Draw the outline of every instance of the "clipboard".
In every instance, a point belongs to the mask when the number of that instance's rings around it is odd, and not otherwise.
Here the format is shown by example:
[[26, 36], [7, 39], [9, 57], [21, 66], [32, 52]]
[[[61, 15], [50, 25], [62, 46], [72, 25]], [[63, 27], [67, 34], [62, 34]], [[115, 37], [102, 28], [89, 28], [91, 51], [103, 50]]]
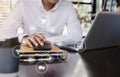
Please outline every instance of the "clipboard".
[[30, 62], [31, 63], [41, 61], [49, 62], [53, 62], [55, 60], [62, 60], [63, 61], [67, 59], [67, 53], [68, 55], [67, 51], [61, 49], [54, 45], [52, 45], [52, 49], [50, 50], [34, 50], [34, 49], [29, 47], [25, 45], [21, 45], [19, 50], [18, 48], [16, 51], [17, 52], [19, 56], [19, 60], [23, 62]]

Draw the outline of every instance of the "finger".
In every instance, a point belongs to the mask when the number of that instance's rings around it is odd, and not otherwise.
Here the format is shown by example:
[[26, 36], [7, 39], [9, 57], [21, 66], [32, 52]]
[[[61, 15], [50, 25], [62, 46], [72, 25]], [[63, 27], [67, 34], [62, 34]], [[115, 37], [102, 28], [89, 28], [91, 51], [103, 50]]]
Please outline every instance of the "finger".
[[26, 40], [28, 37], [23, 37], [22, 41], [21, 42], [22, 45], [27, 45]]
[[26, 41], [24, 40], [22, 40], [21, 45], [27, 45]]
[[40, 33], [35, 35], [43, 38], [45, 38], [43, 34]]
[[38, 46], [38, 44], [34, 37], [30, 37], [30, 41], [32, 42], [34, 46]]
[[30, 40], [28, 38], [26, 41], [26, 45], [30, 46], [28, 47], [33, 47], [33, 46]]
[[35, 36], [36, 41], [41, 45], [44, 45], [44, 40], [43, 42], [40, 38], [36, 37]]
[[48, 41], [46, 41], [44, 42], [50, 45], [52, 43]]
[[45, 37], [41, 34], [36, 34], [36, 36], [40, 38], [44, 41], [47, 41]]
[[29, 47], [33, 47], [32, 46], [29, 41], [29, 37], [26, 37], [22, 39], [21, 45], [28, 45]]

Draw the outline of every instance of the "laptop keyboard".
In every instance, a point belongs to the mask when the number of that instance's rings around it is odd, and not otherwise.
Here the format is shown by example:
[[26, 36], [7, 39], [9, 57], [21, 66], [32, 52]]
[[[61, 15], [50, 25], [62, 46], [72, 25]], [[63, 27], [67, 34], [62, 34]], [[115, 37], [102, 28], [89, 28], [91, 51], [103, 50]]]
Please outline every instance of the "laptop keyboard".
[[73, 51], [77, 51], [77, 52], [83, 49], [83, 44], [81, 43], [78, 43], [74, 44], [62, 46], [56, 45], [62, 49], [70, 50]]

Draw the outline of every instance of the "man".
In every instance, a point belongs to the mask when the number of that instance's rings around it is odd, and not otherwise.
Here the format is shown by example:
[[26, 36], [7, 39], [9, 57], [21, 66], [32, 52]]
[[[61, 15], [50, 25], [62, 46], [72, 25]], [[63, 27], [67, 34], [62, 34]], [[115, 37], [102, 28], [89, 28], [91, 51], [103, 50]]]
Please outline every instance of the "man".
[[[1, 31], [1, 34], [2, 38], [10, 38], [18, 36], [19, 38], [19, 40], [22, 44], [27, 45], [30, 47], [33, 47], [32, 43], [33, 44], [36, 46], [39, 45], [43, 45], [46, 43], [51, 44], [49, 43], [58, 44], [66, 45], [76, 43], [81, 41], [82, 37], [82, 32], [79, 21], [77, 17], [76, 11], [75, 10], [70, 2], [63, 0], [18, 0], [18, 1], [12, 10], [7, 20], [5, 25], [3, 27]], [[17, 31], [20, 26], [23, 28], [23, 32], [22, 32], [18, 34], [17, 35]], [[67, 29], [68, 34], [64, 35], [63, 34], [65, 26]]]

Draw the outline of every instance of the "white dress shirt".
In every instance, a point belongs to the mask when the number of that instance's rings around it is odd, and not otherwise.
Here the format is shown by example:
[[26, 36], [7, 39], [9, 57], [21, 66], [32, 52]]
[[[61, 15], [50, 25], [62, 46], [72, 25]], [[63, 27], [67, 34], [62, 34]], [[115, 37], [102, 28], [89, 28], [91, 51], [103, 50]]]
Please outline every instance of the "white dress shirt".
[[[6, 39], [18, 36], [19, 37], [19, 41], [21, 41], [22, 37], [25, 35], [30, 35], [36, 33], [41, 33], [45, 36], [47, 40], [55, 44], [58, 43], [64, 44], [65, 45], [72, 44], [78, 42], [80, 42], [82, 38], [82, 32], [79, 20], [78, 19], [76, 12], [77, 11], [73, 8], [72, 3], [69, 2], [64, 0], [59, 0], [59, 1], [51, 10], [47, 11], [44, 8], [41, 0], [18, 0], [18, 1], [14, 7], [9, 15], [8, 19], [7, 19], [5, 24], [3, 26], [0, 33], [1, 34], [1, 38], [5, 38]], [[65, 31], [65, 26], [67, 30], [67, 34], [63, 34]], [[18, 33], [18, 28], [21, 32]], [[19, 27], [22, 27], [22, 29], [19, 29]]]

